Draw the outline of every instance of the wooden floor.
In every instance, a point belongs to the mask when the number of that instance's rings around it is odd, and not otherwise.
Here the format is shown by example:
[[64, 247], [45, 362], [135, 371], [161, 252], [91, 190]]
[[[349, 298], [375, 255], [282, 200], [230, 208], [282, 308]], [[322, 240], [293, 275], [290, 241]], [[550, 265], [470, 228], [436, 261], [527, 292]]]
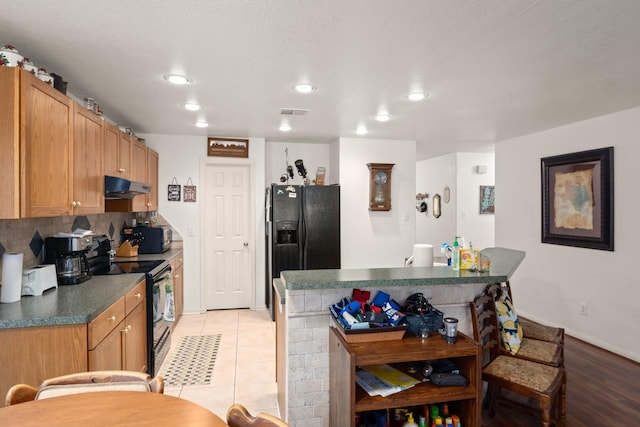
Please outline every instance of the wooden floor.
[[[640, 364], [621, 357], [566, 335], [565, 340], [565, 366], [567, 370], [567, 412], [566, 427], [640, 426]], [[540, 426], [540, 418], [509, 410], [503, 407], [497, 407], [495, 417], [491, 418], [483, 411], [482, 423], [483, 427], [519, 427]]]

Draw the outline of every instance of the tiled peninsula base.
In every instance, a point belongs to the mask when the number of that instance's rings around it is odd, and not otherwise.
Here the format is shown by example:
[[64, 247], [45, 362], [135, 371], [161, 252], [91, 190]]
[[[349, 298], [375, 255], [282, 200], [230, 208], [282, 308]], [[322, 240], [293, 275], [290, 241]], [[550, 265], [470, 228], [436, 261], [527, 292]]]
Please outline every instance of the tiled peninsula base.
[[[281, 414], [293, 427], [338, 427], [329, 425], [330, 404], [329, 397], [329, 338], [330, 316], [328, 307], [346, 296], [350, 296], [352, 288], [300, 290], [287, 290], [281, 285], [276, 287], [277, 292], [286, 294], [278, 296], [279, 305], [276, 313], [277, 331], [277, 366], [278, 398]], [[468, 303], [485, 288], [486, 283], [472, 283], [470, 284], [444, 284], [413, 286], [397, 286], [373, 288], [369, 287], [363, 289], [371, 292], [372, 298], [380, 289], [402, 304], [412, 293], [421, 292], [431, 300], [432, 305], [442, 311], [447, 316], [459, 318], [459, 330], [469, 336], [473, 336]]]

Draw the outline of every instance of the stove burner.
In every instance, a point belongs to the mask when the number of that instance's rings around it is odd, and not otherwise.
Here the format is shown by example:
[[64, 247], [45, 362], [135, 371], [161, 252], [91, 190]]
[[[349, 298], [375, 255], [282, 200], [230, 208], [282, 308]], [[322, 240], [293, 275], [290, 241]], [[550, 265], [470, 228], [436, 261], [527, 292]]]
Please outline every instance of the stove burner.
[[113, 262], [108, 265], [104, 265], [90, 273], [93, 275], [113, 275], [135, 273], [148, 273], [165, 261], [158, 260], [151, 260], [149, 261], [123, 261]]

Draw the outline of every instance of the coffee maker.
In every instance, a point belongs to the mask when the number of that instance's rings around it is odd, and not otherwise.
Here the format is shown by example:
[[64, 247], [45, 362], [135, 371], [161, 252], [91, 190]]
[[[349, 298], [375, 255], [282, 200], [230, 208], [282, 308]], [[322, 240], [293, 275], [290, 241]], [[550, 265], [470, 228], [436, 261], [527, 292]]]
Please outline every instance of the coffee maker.
[[45, 264], [55, 264], [58, 283], [60, 285], [72, 285], [81, 283], [90, 279], [88, 263], [86, 253], [90, 246], [93, 238], [89, 237], [49, 237], [45, 239], [44, 260]]

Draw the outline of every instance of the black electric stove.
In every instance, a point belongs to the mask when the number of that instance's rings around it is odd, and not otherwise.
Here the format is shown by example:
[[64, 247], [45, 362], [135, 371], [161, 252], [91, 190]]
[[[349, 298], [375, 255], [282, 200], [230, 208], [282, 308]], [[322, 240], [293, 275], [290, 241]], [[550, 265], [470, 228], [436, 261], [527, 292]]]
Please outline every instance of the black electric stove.
[[110, 261], [109, 254], [111, 250], [110, 243], [105, 236], [97, 236], [94, 240], [94, 244], [88, 255], [89, 275], [96, 276], [131, 274], [145, 274], [147, 312], [147, 370], [150, 375], [155, 376], [159, 370], [164, 359], [170, 348], [171, 318], [165, 314], [165, 307], [167, 296], [167, 287], [170, 287], [171, 271], [170, 262], [162, 260]]
[[133, 273], [150, 273], [157, 267], [166, 262], [161, 260], [147, 260], [145, 261], [125, 261], [111, 262], [108, 264], [103, 264], [91, 272], [92, 275], [113, 275]]

